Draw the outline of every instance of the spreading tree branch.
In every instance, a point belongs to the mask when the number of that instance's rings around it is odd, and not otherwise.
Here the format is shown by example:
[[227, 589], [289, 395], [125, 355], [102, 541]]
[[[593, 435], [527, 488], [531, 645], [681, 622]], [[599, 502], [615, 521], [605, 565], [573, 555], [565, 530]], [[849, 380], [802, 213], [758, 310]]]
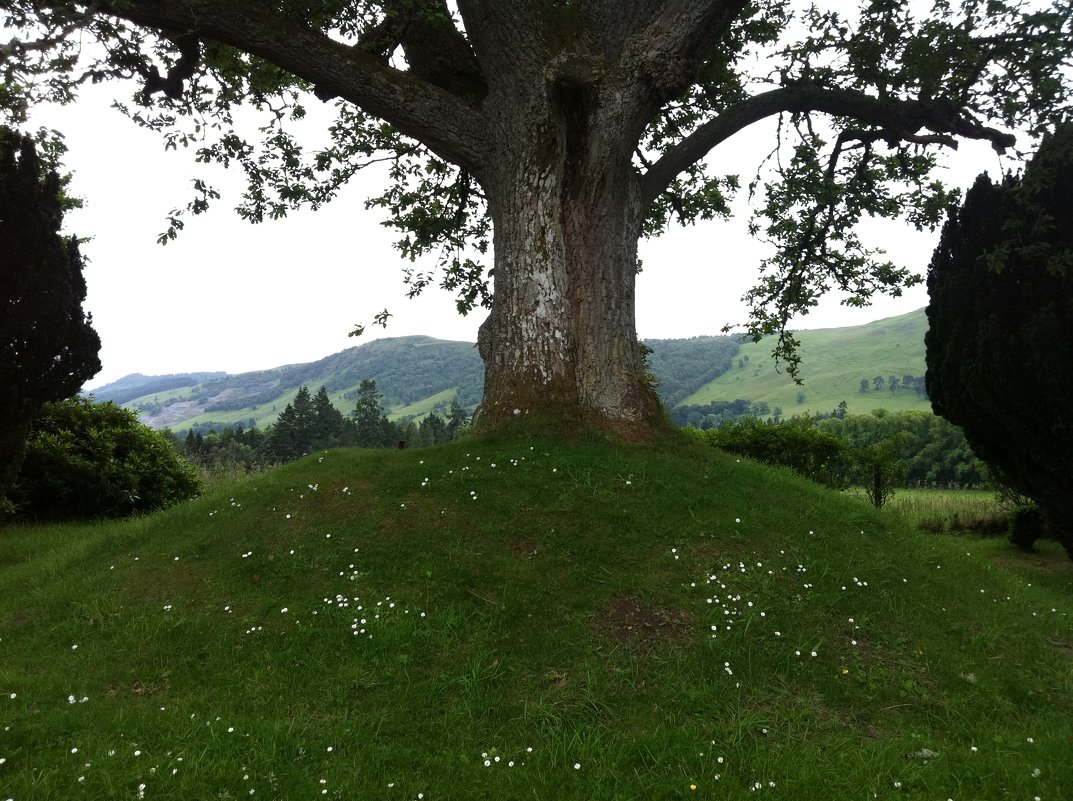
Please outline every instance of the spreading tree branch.
[[134, 0], [101, 4], [106, 13], [176, 36], [192, 36], [233, 46], [276, 65], [317, 87], [318, 94], [341, 98], [394, 125], [399, 131], [426, 144], [433, 152], [478, 174], [486, 151], [486, 128], [477, 109], [468, 101], [437, 86], [429, 80], [386, 66], [374, 55], [336, 41], [281, 12], [274, 12], [265, 4], [247, 0]]
[[780, 88], [753, 96], [729, 108], [721, 114], [700, 126], [690, 135], [669, 149], [642, 177], [642, 196], [646, 204], [663, 192], [679, 173], [702, 159], [716, 146], [753, 123], [777, 114], [816, 112], [852, 119], [879, 128], [878, 137], [893, 142], [901, 141], [944, 145], [956, 149], [958, 137], [989, 141], [999, 153], [1016, 143], [1012, 135], [981, 124], [971, 118], [955, 103], [941, 100], [920, 100], [882, 99], [854, 90], [830, 88], [809, 84], [800, 84]]

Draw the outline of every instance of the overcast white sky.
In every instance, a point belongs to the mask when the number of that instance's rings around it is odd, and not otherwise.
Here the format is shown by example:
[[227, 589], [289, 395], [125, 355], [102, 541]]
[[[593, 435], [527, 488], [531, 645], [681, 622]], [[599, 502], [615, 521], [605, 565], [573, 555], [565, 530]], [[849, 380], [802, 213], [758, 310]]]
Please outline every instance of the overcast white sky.
[[[62, 130], [69, 144], [66, 166], [74, 172], [73, 192], [85, 198], [86, 207], [67, 216], [67, 230], [93, 239], [82, 248], [90, 262], [85, 272], [89, 290], [86, 306], [102, 339], [102, 370], [87, 386], [100, 386], [133, 372], [156, 374], [209, 370], [237, 373], [314, 360], [378, 337], [424, 334], [447, 339], [475, 341], [483, 310], [462, 318], [455, 310], [452, 295], [430, 287], [419, 300], [406, 299], [400, 258], [379, 212], [365, 212], [362, 201], [379, 186], [374, 175], [360, 176], [339, 199], [320, 211], [293, 213], [289, 218], [251, 226], [233, 212], [241, 187], [241, 174], [222, 175], [192, 161], [192, 152], [164, 152], [162, 137], [140, 129], [108, 106], [116, 87], [90, 87], [75, 106], [40, 110], [31, 122]], [[765, 247], [746, 236], [747, 207], [740, 201], [741, 212], [729, 222], [673, 228], [657, 240], [640, 243], [644, 269], [638, 280], [637, 329], [643, 339], [719, 334], [722, 325], [744, 322], [746, 315], [740, 296], [755, 282]], [[794, 324], [801, 329], [853, 325], [918, 309], [927, 304], [926, 290], [920, 286], [898, 299], [881, 299], [865, 310], [842, 307], [834, 297]], [[169, 211], [188, 202], [194, 175], [209, 177], [226, 194], [208, 214], [190, 219], [177, 240], [163, 247], [155, 242]], [[898, 262], [924, 272], [939, 234], [919, 234], [904, 226], [881, 225], [870, 238]], [[719, 148], [710, 158], [717, 171], [740, 174], [745, 185], [771, 143], [763, 128], [754, 127]], [[949, 177], [964, 187], [981, 171], [1008, 168], [986, 146], [966, 142], [951, 161]], [[356, 323], [368, 323], [385, 305], [394, 315], [386, 331], [372, 326], [361, 339], [346, 336]]]

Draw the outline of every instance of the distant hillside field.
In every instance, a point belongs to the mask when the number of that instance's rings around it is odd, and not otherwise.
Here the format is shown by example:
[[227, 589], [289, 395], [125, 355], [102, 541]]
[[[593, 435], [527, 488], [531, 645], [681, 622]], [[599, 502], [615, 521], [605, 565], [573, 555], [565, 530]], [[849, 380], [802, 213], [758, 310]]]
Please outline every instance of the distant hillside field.
[[[358, 385], [365, 379], [375, 380], [384, 397], [385, 407], [394, 416], [426, 414], [435, 409], [446, 410], [454, 398], [469, 408], [479, 403], [483, 387], [483, 365], [473, 343], [440, 340], [424, 336], [379, 339], [332, 355], [317, 361], [234, 375], [213, 374], [207, 380], [182, 382], [161, 380], [174, 377], [132, 376], [93, 392], [98, 400], [114, 399], [117, 385], [122, 388], [122, 404], [139, 412], [143, 422], [152, 427], [182, 431], [196, 425], [256, 425], [262, 427], [273, 423], [303, 384], [313, 390], [325, 386], [334, 405], [345, 413], [354, 407]], [[134, 377], [143, 379], [141, 393], [132, 387]]]
[[[772, 343], [768, 341], [742, 343], [731, 369], [704, 385], [681, 401], [681, 405], [701, 405], [716, 401], [741, 399], [768, 403], [771, 408], [780, 407], [786, 415], [830, 412], [844, 399], [849, 414], [865, 414], [879, 407], [893, 411], [912, 410], [931, 411], [926, 395], [900, 387], [903, 376], [923, 376], [925, 372], [924, 338], [927, 327], [926, 313], [922, 310], [853, 327], [799, 331], [802, 361], [800, 374], [803, 384], [797, 386], [781, 365], [777, 366], [771, 357]], [[899, 388], [892, 393], [886, 385], [890, 375], [898, 376]], [[877, 391], [872, 382], [877, 375], [885, 379], [883, 388]], [[863, 394], [859, 388], [862, 379], [869, 380], [869, 390]]]
[[[471, 411], [479, 404], [483, 390], [484, 367], [473, 343], [441, 340], [423, 336], [379, 339], [314, 362], [234, 375], [222, 373], [197, 373], [163, 376], [131, 375], [92, 392], [97, 401], [111, 400], [139, 412], [147, 426], [183, 431], [195, 426], [271, 425], [303, 384], [313, 390], [325, 386], [334, 405], [346, 415], [354, 406], [358, 387], [362, 380], [373, 379], [381, 391], [388, 416], [395, 420], [426, 417], [430, 412], [446, 413], [454, 399]], [[706, 336], [687, 339], [650, 341], [650, 366], [658, 377], [665, 404], [672, 405], [730, 367], [739, 346], [734, 338], [722, 336]]]
[[[146, 425], [182, 432], [194, 426], [271, 425], [303, 384], [314, 391], [324, 385], [333, 403], [345, 414], [353, 408], [359, 382], [372, 378], [383, 393], [386, 413], [394, 420], [425, 417], [429, 412], [446, 412], [454, 399], [471, 411], [481, 402], [484, 369], [474, 343], [440, 340], [425, 336], [378, 339], [313, 362], [239, 374], [197, 373], [161, 376], [134, 374], [92, 392], [97, 400], [111, 400], [139, 412]], [[769, 342], [741, 343], [737, 337], [721, 336], [647, 340], [649, 365], [666, 408], [742, 399], [782, 409], [784, 415], [831, 412], [844, 399], [851, 414], [866, 413], [876, 408], [931, 411], [923, 393], [899, 387], [892, 393], [887, 386], [890, 377], [924, 376], [924, 335], [927, 324], [923, 309], [909, 314], [859, 326], [801, 332], [803, 386], [796, 385], [771, 359]], [[876, 391], [872, 382], [881, 375], [884, 387]], [[868, 393], [859, 391], [862, 378], [869, 382]]]

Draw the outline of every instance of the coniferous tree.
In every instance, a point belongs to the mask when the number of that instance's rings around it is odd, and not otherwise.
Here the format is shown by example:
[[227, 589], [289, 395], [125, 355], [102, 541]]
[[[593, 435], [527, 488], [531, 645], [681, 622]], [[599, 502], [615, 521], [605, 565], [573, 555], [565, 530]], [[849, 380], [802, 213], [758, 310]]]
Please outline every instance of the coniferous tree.
[[292, 404], [290, 402], [279, 415], [270, 435], [269, 446], [269, 451], [273, 460], [281, 462], [289, 462], [299, 457], [302, 452], [300, 448], [300, 436], [297, 425], [295, 412]]
[[273, 429], [270, 444], [270, 451], [277, 460], [285, 462], [294, 460], [308, 453], [312, 450], [316, 427], [316, 423], [313, 402], [307, 387], [303, 385], [299, 389], [294, 398], [280, 414]]
[[82, 306], [87, 292], [77, 237], [60, 235], [66, 201], [59, 174], [43, 165], [31, 138], [0, 126], [0, 421], [0, 504], [4, 501], [18, 474], [33, 419], [45, 403], [69, 397], [100, 370], [100, 340]]
[[[1073, 253], [1073, 124], [1064, 124], [1045, 140], [1019, 180], [1009, 175], [1000, 185], [981, 175], [967, 194], [962, 208], [951, 213], [929, 268], [929, 329], [926, 337], [927, 389], [935, 412], [963, 428], [973, 449], [1006, 484], [1037, 502], [1049, 533], [1060, 539], [1073, 558], [1073, 478], [1068, 459], [1073, 450]], [[1032, 408], [1047, 408], [1047, 414], [1026, 414]]]
[[447, 425], [447, 429], [448, 441], [453, 441], [459, 438], [469, 422], [469, 415], [463, 406], [455, 398], [452, 402], [448, 412]]
[[434, 413], [429, 413], [421, 422], [419, 426], [419, 432], [422, 445], [427, 446], [432, 446], [442, 444], [449, 441], [446, 422], [443, 418]]
[[311, 448], [315, 449], [340, 446], [348, 443], [349, 426], [343, 415], [332, 403], [329, 397], [325, 386], [321, 386], [312, 399], [312, 425]]
[[356, 445], [363, 447], [385, 447], [394, 445], [399, 438], [397, 427], [390, 423], [384, 413], [382, 393], [378, 389], [375, 380], [365, 378], [359, 385], [355, 409], [351, 412], [356, 428]]

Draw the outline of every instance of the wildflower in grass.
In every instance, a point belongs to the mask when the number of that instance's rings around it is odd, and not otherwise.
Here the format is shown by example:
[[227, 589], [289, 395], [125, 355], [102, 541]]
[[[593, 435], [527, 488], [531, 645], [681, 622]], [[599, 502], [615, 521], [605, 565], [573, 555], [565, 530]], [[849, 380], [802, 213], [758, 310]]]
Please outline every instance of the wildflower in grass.
[[575, 763], [574, 765], [574, 769], [576, 770], [580, 770], [581, 768], [581, 763]]

